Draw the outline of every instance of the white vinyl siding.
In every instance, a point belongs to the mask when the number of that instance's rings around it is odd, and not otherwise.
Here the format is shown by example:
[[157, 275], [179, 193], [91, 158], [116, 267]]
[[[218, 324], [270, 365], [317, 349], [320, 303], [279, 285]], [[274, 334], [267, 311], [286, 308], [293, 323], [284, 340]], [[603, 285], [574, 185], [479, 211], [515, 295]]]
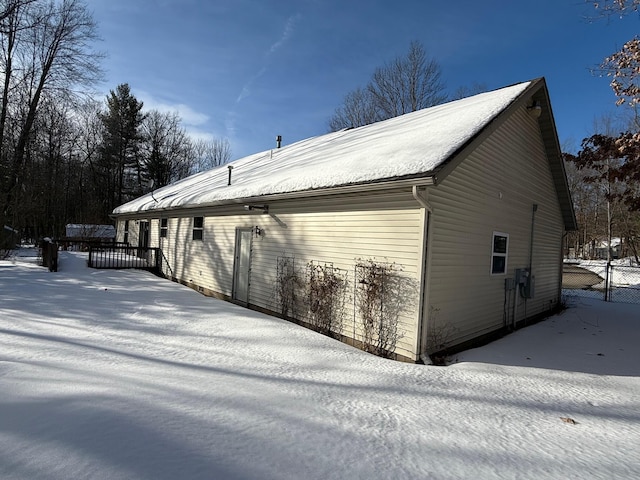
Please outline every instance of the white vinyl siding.
[[[526, 301], [520, 297], [517, 321], [548, 310], [558, 303], [559, 267], [559, 251], [563, 230], [563, 223], [549, 166], [545, 155], [537, 121], [523, 108], [512, 116], [472, 153], [438, 186], [429, 188], [428, 198], [433, 210], [433, 230], [429, 292], [428, 299], [434, 319], [441, 328], [449, 328], [449, 341], [455, 344], [502, 327], [504, 323], [505, 277], [513, 277], [516, 268], [528, 268], [533, 204], [539, 205], [535, 216], [535, 224], [532, 272], [536, 279], [535, 297]], [[492, 232], [507, 232], [509, 236], [507, 275], [490, 275]]]
[[146, 221], [145, 218], [136, 219], [130, 218], [128, 221], [128, 230], [125, 230], [127, 220], [123, 219], [119, 220], [116, 225], [117, 232], [116, 237], [116, 242], [127, 242], [131, 246], [138, 246], [139, 240], [139, 225], [140, 221]]
[[165, 218], [162, 218], [158, 221], [160, 222], [159, 229], [159, 237], [162, 238], [166, 238], [168, 229], [168, 220], [165, 216]]
[[[415, 360], [417, 347], [420, 259], [423, 212], [408, 191], [400, 194], [363, 197], [318, 199], [305, 201], [271, 203], [268, 215], [245, 211], [239, 204], [234, 215], [217, 215], [215, 210], [204, 211], [204, 242], [191, 241], [193, 213], [184, 213], [188, 216], [169, 217], [167, 237], [161, 239], [163, 252], [171, 271], [165, 268], [165, 274], [231, 297], [233, 292], [233, 271], [236, 228], [260, 227], [261, 233], [252, 240], [249, 304], [273, 311], [279, 311], [274, 299], [274, 290], [277, 268], [277, 258], [283, 256], [294, 257], [297, 268], [304, 277], [308, 261], [331, 264], [346, 274], [349, 286], [345, 300], [344, 335], [350, 336], [354, 329], [353, 284], [355, 265], [358, 258], [394, 263], [403, 270], [400, 274], [408, 286], [411, 297], [400, 317], [400, 330], [404, 333], [395, 352]], [[305, 321], [304, 302], [303, 298], [296, 317]]]

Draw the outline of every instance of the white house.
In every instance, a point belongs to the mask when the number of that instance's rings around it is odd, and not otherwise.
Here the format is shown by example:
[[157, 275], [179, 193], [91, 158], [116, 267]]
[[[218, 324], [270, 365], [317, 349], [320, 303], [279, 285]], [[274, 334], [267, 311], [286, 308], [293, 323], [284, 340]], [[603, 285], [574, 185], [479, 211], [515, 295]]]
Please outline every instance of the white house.
[[[545, 79], [537, 79], [357, 128], [327, 134], [249, 156], [159, 189], [114, 209], [119, 241], [126, 240], [133, 245], [159, 247], [164, 255], [163, 274], [203, 292], [304, 323], [314, 323], [309, 278], [310, 265], [332, 266], [347, 285], [341, 292], [341, 324], [333, 334], [357, 345], [364, 339], [360, 291], [367, 286], [358, 273], [366, 261], [395, 266], [388, 280], [393, 276], [395, 297], [382, 300], [381, 309], [394, 314], [398, 336], [391, 349], [395, 358], [414, 361], [443, 348], [462, 348], [553, 312], [560, 303], [562, 234], [576, 225]], [[293, 273], [296, 278], [289, 293], [283, 292], [283, 279]]]

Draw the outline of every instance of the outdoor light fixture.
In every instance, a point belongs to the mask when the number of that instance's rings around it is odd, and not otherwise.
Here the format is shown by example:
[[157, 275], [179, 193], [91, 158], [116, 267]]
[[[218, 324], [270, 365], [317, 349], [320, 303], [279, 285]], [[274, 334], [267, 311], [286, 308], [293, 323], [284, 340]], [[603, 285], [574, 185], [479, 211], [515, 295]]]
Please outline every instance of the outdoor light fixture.
[[253, 211], [255, 210], [260, 211], [264, 214], [268, 213], [269, 209], [268, 205], [244, 205], [244, 209], [247, 211]]
[[255, 237], [260, 237], [263, 233], [265, 231], [258, 226], [254, 226], [253, 229]]
[[533, 105], [527, 106], [528, 113], [529, 112], [534, 118], [539, 118], [541, 114], [542, 108], [540, 102], [536, 100], [531, 104]]

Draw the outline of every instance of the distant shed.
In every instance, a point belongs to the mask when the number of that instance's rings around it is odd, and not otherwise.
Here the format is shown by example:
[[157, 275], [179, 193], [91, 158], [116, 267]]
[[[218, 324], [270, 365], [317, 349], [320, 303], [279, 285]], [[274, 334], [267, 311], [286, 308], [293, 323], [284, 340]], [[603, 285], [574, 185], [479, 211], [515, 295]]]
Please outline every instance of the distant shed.
[[67, 224], [65, 227], [65, 237], [60, 241], [65, 249], [72, 247], [78, 247], [83, 248], [92, 243], [108, 243], [115, 242], [116, 236], [116, 229], [114, 225], [92, 224]]

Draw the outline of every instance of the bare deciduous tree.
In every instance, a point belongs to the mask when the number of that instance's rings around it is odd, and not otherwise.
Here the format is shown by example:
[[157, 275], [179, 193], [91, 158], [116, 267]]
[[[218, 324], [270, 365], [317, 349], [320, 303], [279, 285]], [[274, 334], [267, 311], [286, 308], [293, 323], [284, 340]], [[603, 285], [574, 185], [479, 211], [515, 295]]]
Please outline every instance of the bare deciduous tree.
[[153, 188], [159, 188], [189, 175], [193, 168], [193, 158], [191, 154], [191, 142], [185, 131], [180, 125], [181, 119], [177, 113], [163, 113], [156, 110], [146, 113], [142, 126], [144, 139], [143, 150], [144, 178], [153, 182]]
[[346, 128], [352, 128], [373, 123], [382, 119], [381, 118], [376, 108], [371, 94], [368, 89], [357, 88], [345, 96], [342, 106], [338, 107], [329, 121], [329, 127], [330, 131], [337, 131]]
[[451, 101], [456, 100], [464, 98], [485, 92], [488, 90], [486, 84], [474, 82], [471, 86], [462, 86], [457, 88], [454, 92], [450, 98]]
[[9, 95], [14, 79], [14, 58], [16, 54], [16, 45], [18, 42], [18, 34], [30, 26], [24, 20], [26, 7], [35, 0], [3, 0], [0, 9], [0, 43], [2, 50], [2, 56], [0, 59], [2, 71], [4, 77], [0, 110], [0, 148], [3, 148], [2, 154], [5, 154], [4, 147], [4, 136], [9, 104]]
[[429, 58], [423, 46], [415, 41], [410, 44], [409, 50], [405, 56], [398, 57], [391, 62], [375, 70], [368, 88], [372, 96], [374, 104], [380, 110], [382, 118], [392, 118], [407, 113], [443, 103], [447, 100], [440, 67], [434, 59]]
[[375, 70], [369, 83], [365, 88], [358, 88], [346, 95], [342, 106], [338, 107], [329, 122], [330, 131], [361, 126], [439, 104], [447, 100], [440, 67], [436, 61], [428, 56], [422, 44], [415, 41], [410, 44], [407, 54], [399, 57]]
[[[4, 8], [6, 14], [4, 26], [8, 28], [3, 34], [4, 72], [3, 111], [0, 115], [3, 138], [8, 112], [12, 108], [15, 133], [15, 143], [10, 154], [3, 157], [6, 171], [2, 194], [5, 205], [3, 210], [4, 216], [12, 216], [11, 212], [15, 190], [22, 182], [22, 168], [41, 100], [47, 95], [70, 99], [77, 93], [78, 89], [90, 86], [101, 77], [100, 61], [103, 56], [91, 47], [97, 39], [97, 27], [83, 0], [62, 0], [58, 2], [48, 1], [18, 2]], [[11, 93], [15, 91], [15, 99], [11, 105]], [[6, 152], [6, 143], [2, 137], [4, 145]], [[14, 73], [20, 71], [19, 76]]]
[[226, 163], [231, 160], [231, 147], [227, 139], [217, 139], [205, 140], [201, 139], [194, 142], [192, 147], [194, 159], [192, 174], [208, 170]]

